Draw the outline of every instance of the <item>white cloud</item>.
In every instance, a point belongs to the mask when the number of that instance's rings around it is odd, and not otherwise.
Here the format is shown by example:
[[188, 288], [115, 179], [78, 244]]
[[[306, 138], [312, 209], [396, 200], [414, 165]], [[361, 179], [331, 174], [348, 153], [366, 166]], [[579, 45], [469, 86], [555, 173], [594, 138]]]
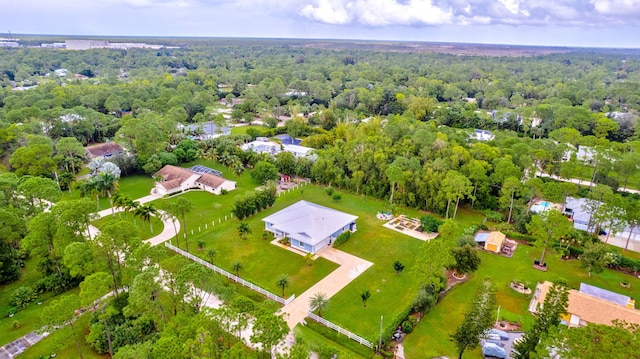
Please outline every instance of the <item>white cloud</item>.
[[438, 25], [451, 23], [452, 15], [450, 9], [443, 9], [433, 4], [431, 0], [409, 0], [401, 2], [396, 0], [317, 0], [312, 4], [308, 4], [302, 7], [300, 13], [307, 18], [331, 24], [357, 23], [369, 26], [408, 25]]

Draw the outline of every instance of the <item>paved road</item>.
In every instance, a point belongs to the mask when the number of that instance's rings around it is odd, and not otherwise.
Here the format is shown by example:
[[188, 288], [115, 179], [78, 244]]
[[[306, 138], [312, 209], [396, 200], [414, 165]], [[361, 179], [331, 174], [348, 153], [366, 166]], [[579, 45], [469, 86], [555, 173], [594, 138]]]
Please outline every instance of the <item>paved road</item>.
[[309, 304], [310, 298], [317, 293], [324, 293], [328, 299], [333, 296], [371, 266], [373, 263], [339, 250], [332, 247], [325, 247], [316, 253], [317, 255], [340, 265], [341, 266], [299, 296], [290, 303], [282, 308], [282, 312], [288, 314], [287, 323], [291, 329], [292, 329], [305, 318], [310, 307]]

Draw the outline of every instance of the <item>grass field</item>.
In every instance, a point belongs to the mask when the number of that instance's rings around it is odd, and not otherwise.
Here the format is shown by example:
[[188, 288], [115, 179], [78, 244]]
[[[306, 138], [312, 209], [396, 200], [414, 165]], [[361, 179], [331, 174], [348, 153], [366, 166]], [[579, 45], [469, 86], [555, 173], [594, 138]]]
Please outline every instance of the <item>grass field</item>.
[[[119, 192], [127, 196], [132, 199], [137, 199], [149, 195], [154, 184], [153, 180], [150, 176], [142, 175], [131, 175], [133, 176], [122, 177], [119, 181]], [[67, 191], [63, 191], [63, 195], [62, 200], [75, 199], [80, 199], [80, 191], [76, 190], [72, 190], [71, 194]], [[100, 198], [100, 210], [110, 208], [109, 199], [105, 197]], [[95, 196], [91, 197], [95, 200]]]
[[254, 129], [258, 129], [263, 130], [261, 129], [266, 129], [266, 127], [259, 125], [250, 125], [246, 126], [240, 126], [232, 127], [231, 132], [232, 135], [242, 135], [246, 134], [247, 130], [252, 128]]
[[[497, 300], [501, 308], [500, 316], [511, 321], [519, 321], [525, 329], [532, 325], [534, 318], [527, 309], [531, 296], [518, 293], [510, 289], [509, 284], [512, 280], [516, 279], [527, 284], [532, 289], [538, 281], [563, 279], [567, 281], [570, 287], [577, 288], [583, 282], [635, 298], [640, 294], [640, 279], [612, 270], [606, 270], [599, 274], [593, 274], [589, 278], [587, 271], [581, 268], [579, 260], [564, 261], [550, 252], [545, 258], [549, 269], [546, 273], [532, 268], [533, 261], [539, 257], [540, 249], [520, 244], [516, 250], [513, 258], [507, 258], [481, 251], [482, 264], [477, 272], [471, 275], [467, 282], [452, 289], [433, 310], [426, 315], [412, 333], [405, 340], [405, 351], [408, 358], [430, 357], [444, 355], [452, 357], [456, 356], [456, 349], [449, 337], [462, 320], [467, 305], [484, 278], [490, 278], [498, 289]], [[632, 283], [631, 288], [621, 288], [618, 283], [624, 279]], [[480, 350], [465, 355], [470, 358], [481, 358]]]

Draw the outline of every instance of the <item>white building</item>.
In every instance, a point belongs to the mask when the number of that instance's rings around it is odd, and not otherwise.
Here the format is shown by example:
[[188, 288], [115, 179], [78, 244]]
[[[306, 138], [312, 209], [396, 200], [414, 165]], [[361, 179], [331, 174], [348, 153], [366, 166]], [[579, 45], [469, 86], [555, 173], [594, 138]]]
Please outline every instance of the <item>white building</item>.
[[289, 144], [291, 145], [284, 145], [283, 147], [283, 151], [292, 153], [295, 157], [307, 157], [316, 149], [312, 148], [298, 145]]
[[282, 151], [282, 148], [280, 144], [275, 142], [270, 141], [266, 138], [262, 137], [258, 137], [256, 140], [242, 145], [241, 149], [245, 151], [252, 151], [256, 153], [266, 153], [274, 155]]

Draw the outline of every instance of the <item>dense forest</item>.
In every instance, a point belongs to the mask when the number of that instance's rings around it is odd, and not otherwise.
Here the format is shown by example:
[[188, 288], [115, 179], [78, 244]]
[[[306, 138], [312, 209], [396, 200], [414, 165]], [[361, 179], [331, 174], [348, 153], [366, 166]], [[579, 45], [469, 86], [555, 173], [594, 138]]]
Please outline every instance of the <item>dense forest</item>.
[[[180, 283], [180, 265], [136, 242], [127, 242], [117, 225], [100, 238], [104, 245], [91, 249], [81, 237], [95, 203], [91, 200], [71, 201], [46, 213], [42, 200], [56, 202], [69, 187], [108, 198], [111, 190], [90, 190], [87, 181], [76, 180], [75, 174], [87, 161], [83, 146], [110, 141], [118, 142], [131, 154], [112, 158], [124, 176], [139, 173], [153, 174], [164, 165], [186, 163], [200, 157], [219, 162], [237, 174], [269, 165], [284, 174], [305, 177], [315, 182], [388, 201], [390, 207], [408, 206], [453, 219], [461, 206], [483, 211], [487, 218], [523, 235], [536, 235], [529, 206], [536, 197], [563, 204], [568, 196], [585, 197], [610, 204], [594, 208], [594, 227], [612, 228], [614, 215], [633, 228], [639, 225], [640, 203], [637, 197], [620, 189], [640, 188], [640, 125], [640, 57], [618, 53], [579, 51], [521, 57], [503, 57], [317, 48], [284, 43], [266, 44], [256, 41], [184, 42], [183, 47], [156, 49], [70, 51], [34, 48], [0, 49], [0, 173], [0, 189], [0, 285], [17, 280], [20, 266], [31, 255], [42, 257], [39, 290], [54, 292], [73, 287], [98, 272], [104, 274], [104, 288], [130, 286], [136, 289], [114, 301], [109, 313], [93, 316], [90, 336], [93, 347], [104, 353], [114, 350], [102, 323], [112, 322], [129, 358], [147, 350], [151, 338], [161, 344], [158, 357], [173, 346], [179, 335], [192, 336], [198, 325], [208, 325], [221, 341], [193, 344], [192, 351], [220, 352], [232, 348], [241, 356], [247, 349], [222, 333], [223, 322], [204, 323], [195, 304], [177, 300], [187, 289]], [[284, 151], [274, 157], [241, 151], [239, 145], [262, 136], [270, 137], [285, 133], [304, 139], [301, 144], [317, 149], [313, 158], [295, 158]], [[163, 273], [176, 285], [176, 291], [163, 294], [174, 303], [173, 308], [147, 308], [134, 296], [161, 289], [143, 286], [145, 280], [161, 274], [147, 270], [136, 276], [144, 260], [151, 257], [176, 270]], [[178, 125], [207, 121], [220, 125], [258, 122], [243, 134], [196, 141]], [[113, 269], [113, 259], [105, 250], [95, 268], [87, 268], [75, 258], [125, 243], [128, 258], [121, 268]], [[237, 313], [250, 312], [276, 326], [264, 307], [246, 309], [237, 303]], [[231, 300], [235, 296], [218, 283], [207, 284]], [[491, 130], [491, 138], [478, 138], [474, 129]], [[572, 179], [588, 180], [587, 187], [564, 181]], [[198, 319], [185, 326], [187, 313]], [[171, 309], [174, 314], [165, 318], [164, 309]], [[536, 177], [541, 173], [558, 180]], [[140, 316], [125, 315], [136, 310]]]

